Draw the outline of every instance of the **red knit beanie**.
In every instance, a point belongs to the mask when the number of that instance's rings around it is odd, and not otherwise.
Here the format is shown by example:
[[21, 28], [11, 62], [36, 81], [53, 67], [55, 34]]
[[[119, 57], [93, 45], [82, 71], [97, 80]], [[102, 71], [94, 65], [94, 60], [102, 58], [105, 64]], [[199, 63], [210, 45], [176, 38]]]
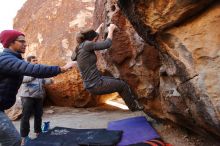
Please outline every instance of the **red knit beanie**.
[[4, 48], [8, 48], [11, 42], [12, 44], [17, 38], [18, 37], [22, 35], [22, 36], [26, 36], [24, 34], [18, 31], [14, 30], [5, 30], [1, 32], [0, 37], [0, 41], [2, 44]]

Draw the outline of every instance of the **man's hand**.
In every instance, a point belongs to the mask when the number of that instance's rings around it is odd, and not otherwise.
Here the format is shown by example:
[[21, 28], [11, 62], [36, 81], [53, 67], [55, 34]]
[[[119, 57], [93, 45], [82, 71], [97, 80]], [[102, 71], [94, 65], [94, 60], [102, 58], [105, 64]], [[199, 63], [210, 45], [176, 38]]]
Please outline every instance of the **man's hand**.
[[65, 65], [61, 67], [61, 72], [65, 72], [73, 67], [75, 63], [76, 62], [72, 61], [70, 62], [69, 62]]

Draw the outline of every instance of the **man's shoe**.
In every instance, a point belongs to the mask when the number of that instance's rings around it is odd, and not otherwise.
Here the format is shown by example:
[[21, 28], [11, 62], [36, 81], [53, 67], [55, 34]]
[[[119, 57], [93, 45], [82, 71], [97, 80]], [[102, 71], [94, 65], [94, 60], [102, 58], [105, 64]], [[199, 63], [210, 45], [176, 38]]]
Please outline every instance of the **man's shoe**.
[[31, 139], [28, 135], [27, 137], [22, 137], [22, 139], [21, 146], [25, 146]]

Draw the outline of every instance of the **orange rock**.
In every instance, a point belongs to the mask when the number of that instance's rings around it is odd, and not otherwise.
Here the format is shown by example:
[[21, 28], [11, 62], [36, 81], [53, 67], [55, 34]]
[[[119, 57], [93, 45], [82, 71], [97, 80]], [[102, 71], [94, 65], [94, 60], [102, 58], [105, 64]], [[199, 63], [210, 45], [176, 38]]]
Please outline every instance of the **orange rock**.
[[133, 1], [129, 0], [127, 1], [119, 0], [118, 4], [123, 12], [140, 36], [148, 43], [154, 46], [160, 52], [161, 67], [158, 74], [159, 76], [160, 74], [159, 91], [160, 96], [153, 101], [159, 101], [160, 105], [155, 102], [151, 105], [158, 105], [156, 110], [154, 106], [146, 108], [154, 115], [160, 118], [169, 120], [186, 127], [200, 134], [212, 134], [219, 138], [220, 136], [220, 116], [219, 103], [220, 99], [219, 84], [220, 84], [219, 77], [219, 39], [220, 33], [219, 29], [220, 23], [220, 2], [212, 0], [188, 1]]

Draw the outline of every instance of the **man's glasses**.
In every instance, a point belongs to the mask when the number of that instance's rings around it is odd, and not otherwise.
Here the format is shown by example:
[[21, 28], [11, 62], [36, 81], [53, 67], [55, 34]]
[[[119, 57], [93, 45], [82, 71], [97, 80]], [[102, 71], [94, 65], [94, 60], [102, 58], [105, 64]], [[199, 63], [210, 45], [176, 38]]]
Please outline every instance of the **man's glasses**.
[[21, 43], [26, 43], [26, 41], [24, 40], [15, 40]]
[[33, 59], [32, 62], [38, 62], [38, 60], [37, 59]]

